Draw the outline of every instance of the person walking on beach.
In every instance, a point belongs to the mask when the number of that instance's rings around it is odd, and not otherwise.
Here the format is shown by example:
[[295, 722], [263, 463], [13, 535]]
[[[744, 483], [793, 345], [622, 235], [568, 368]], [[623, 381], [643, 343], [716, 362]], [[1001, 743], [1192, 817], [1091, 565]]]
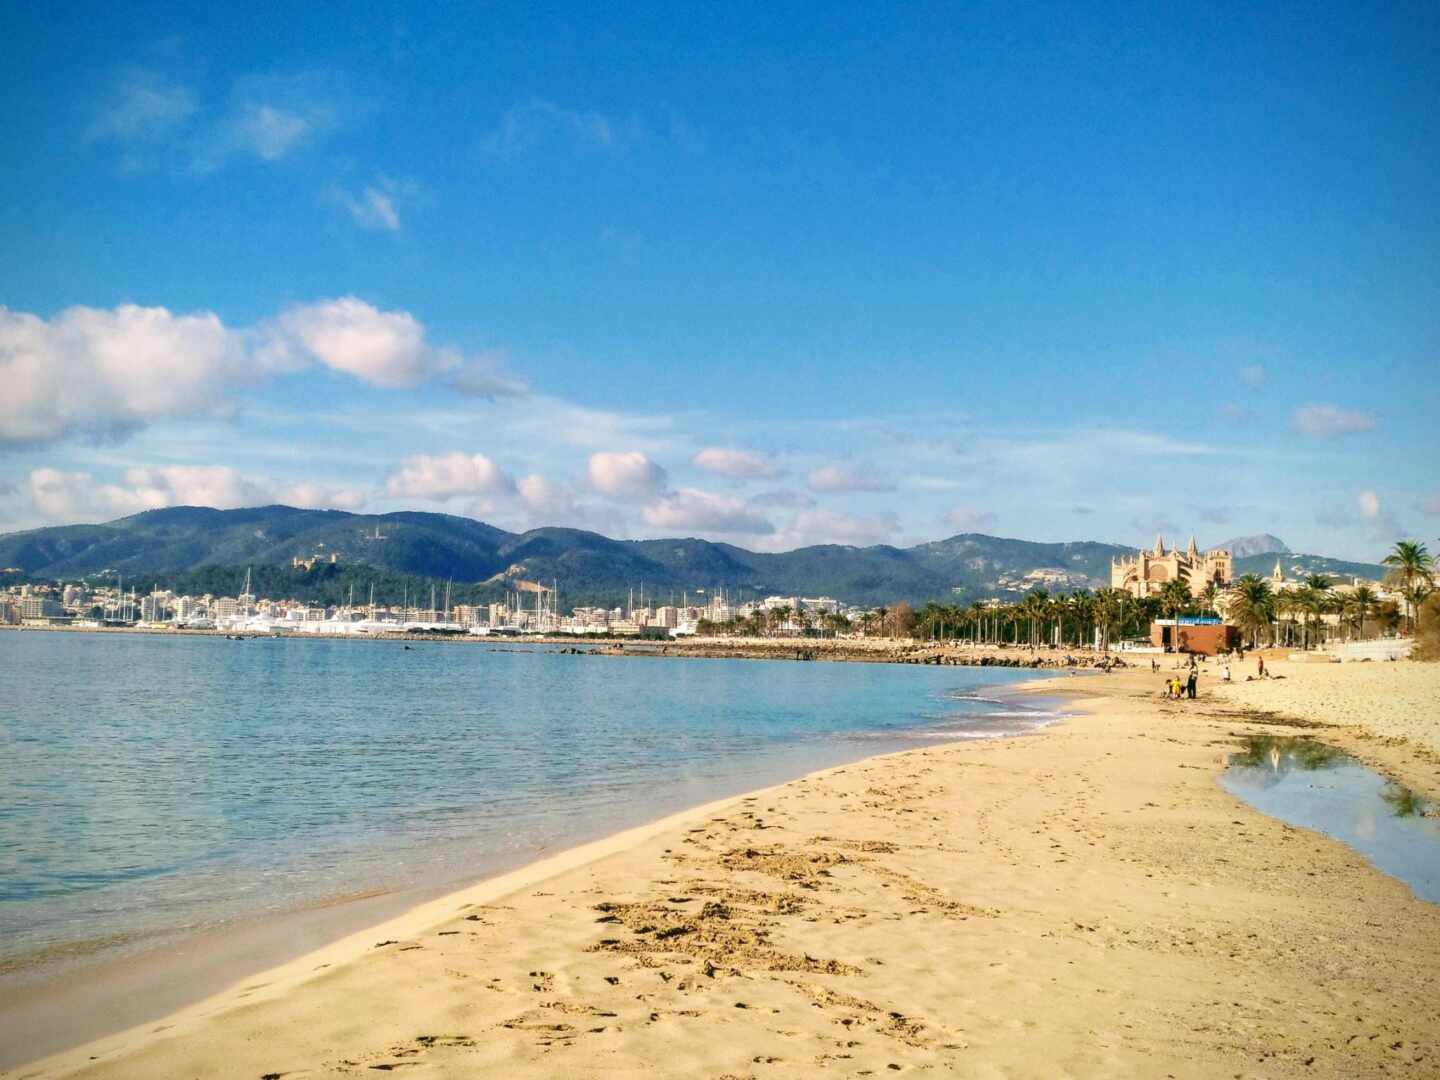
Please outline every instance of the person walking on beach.
[[1259, 678], [1264, 678], [1266, 674], [1263, 655], [1257, 654], [1257, 673]]
[[1186, 686], [1188, 699], [1194, 700], [1196, 696], [1198, 673], [1192, 662]]

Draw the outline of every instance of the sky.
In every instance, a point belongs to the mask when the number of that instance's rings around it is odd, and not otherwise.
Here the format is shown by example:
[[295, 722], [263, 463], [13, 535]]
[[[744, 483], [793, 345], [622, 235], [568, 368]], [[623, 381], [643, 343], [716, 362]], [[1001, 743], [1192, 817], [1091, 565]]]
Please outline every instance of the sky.
[[298, 5], [10, 5], [0, 42], [0, 441], [0, 531], [111, 519], [157, 506], [262, 504], [460, 513], [512, 530], [563, 524], [621, 537], [700, 536], [769, 551], [816, 543], [907, 545], [969, 531], [1048, 541], [1092, 539], [1136, 545], [1272, 532], [1297, 550], [1374, 562], [1396, 538], [1440, 536], [1440, 7], [1429, 5], [1235, 4]]

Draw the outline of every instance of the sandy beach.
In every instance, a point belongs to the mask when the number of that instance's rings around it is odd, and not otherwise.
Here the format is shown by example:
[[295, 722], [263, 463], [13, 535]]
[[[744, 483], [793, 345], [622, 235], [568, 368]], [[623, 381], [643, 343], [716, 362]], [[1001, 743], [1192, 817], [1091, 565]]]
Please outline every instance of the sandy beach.
[[662, 820], [441, 899], [275, 969], [164, 1019], [11, 1071], [15, 1077], [293, 1077], [401, 1072], [406, 1075], [782, 1077], [887, 1075], [921, 1071], [987, 1077], [1122, 1076], [1206, 1077], [1440, 1075], [1440, 912], [1342, 844], [1260, 815], [1219, 788], [1216, 777], [1245, 734], [1290, 730], [1261, 708], [1348, 726], [1319, 733], [1437, 795], [1440, 781], [1422, 701], [1434, 669], [1405, 665], [1303, 665], [1284, 681], [1216, 693], [1209, 677], [1197, 702], [1161, 702], [1150, 670], [1064, 679], [1076, 714], [1035, 737], [964, 742], [875, 758]]
[[1253, 659], [1234, 665], [1235, 682], [1218, 691], [1228, 702], [1353, 729], [1386, 739], [1402, 739], [1440, 754], [1440, 663], [1378, 662], [1333, 664], [1296, 662], [1267, 657], [1266, 666], [1277, 677], [1243, 682], [1256, 673]]

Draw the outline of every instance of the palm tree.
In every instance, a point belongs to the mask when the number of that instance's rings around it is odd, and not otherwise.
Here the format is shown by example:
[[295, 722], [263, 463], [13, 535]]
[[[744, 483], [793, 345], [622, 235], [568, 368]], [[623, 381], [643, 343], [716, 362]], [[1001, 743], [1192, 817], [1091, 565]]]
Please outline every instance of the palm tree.
[[1072, 614], [1077, 624], [1077, 644], [1083, 647], [1087, 638], [1086, 629], [1093, 627], [1096, 603], [1092, 594], [1087, 589], [1081, 589], [1071, 595], [1070, 602]]
[[1248, 574], [1235, 581], [1226, 609], [1227, 619], [1245, 633], [1249, 634], [1251, 648], [1258, 647], [1260, 630], [1268, 631], [1275, 616], [1275, 600], [1268, 582], [1254, 574]]
[[1312, 616], [1318, 628], [1323, 626], [1323, 615], [1330, 609], [1333, 597], [1331, 580], [1323, 574], [1310, 574], [1300, 590], [1298, 602], [1304, 621], [1304, 640], [1302, 648], [1308, 649], [1311, 642], [1310, 627]]
[[1094, 599], [1094, 617], [1097, 628], [1100, 632], [1102, 651], [1108, 652], [1110, 644], [1112, 626], [1119, 624], [1123, 627], [1123, 621], [1130, 597], [1128, 593], [1111, 588], [1098, 590]]
[[1361, 585], [1355, 588], [1345, 601], [1345, 612], [1353, 617], [1356, 633], [1359, 638], [1364, 639], [1364, 625], [1366, 620], [1375, 609], [1378, 603], [1378, 599], [1374, 591], [1367, 586]]
[[1162, 610], [1168, 613], [1170, 618], [1176, 621], [1171, 634], [1171, 644], [1178, 652], [1180, 638], [1178, 620], [1180, 614], [1189, 608], [1192, 598], [1188, 583], [1178, 578], [1165, 583], [1158, 594]]
[[1219, 596], [1219, 588], [1214, 581], [1207, 582], [1200, 595], [1200, 600], [1203, 612], [1218, 613], [1216, 607]]
[[[1274, 607], [1278, 622], [1288, 622], [1294, 624], [1296, 615], [1301, 611], [1302, 604], [1299, 592], [1295, 589], [1287, 588], [1277, 593], [1275, 598]], [[1293, 632], [1287, 634], [1288, 643], [1293, 645]]]
[[1382, 563], [1391, 568], [1387, 578], [1399, 584], [1407, 602], [1407, 629], [1413, 633], [1414, 610], [1418, 606], [1419, 598], [1428, 592], [1435, 563], [1425, 544], [1417, 541], [1401, 540], [1395, 542], [1393, 550], [1382, 559]]

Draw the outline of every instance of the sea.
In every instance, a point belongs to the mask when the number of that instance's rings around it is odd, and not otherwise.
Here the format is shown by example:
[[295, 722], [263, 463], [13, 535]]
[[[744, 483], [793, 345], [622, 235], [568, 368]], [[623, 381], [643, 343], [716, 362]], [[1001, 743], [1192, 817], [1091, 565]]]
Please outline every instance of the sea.
[[329, 905], [350, 897], [466, 884], [681, 809], [880, 753], [955, 740], [1025, 735], [1057, 719], [1056, 702], [1004, 692], [1036, 672], [989, 668], [603, 655], [521, 644], [313, 639], [0, 631], [0, 985], [249, 919]]

